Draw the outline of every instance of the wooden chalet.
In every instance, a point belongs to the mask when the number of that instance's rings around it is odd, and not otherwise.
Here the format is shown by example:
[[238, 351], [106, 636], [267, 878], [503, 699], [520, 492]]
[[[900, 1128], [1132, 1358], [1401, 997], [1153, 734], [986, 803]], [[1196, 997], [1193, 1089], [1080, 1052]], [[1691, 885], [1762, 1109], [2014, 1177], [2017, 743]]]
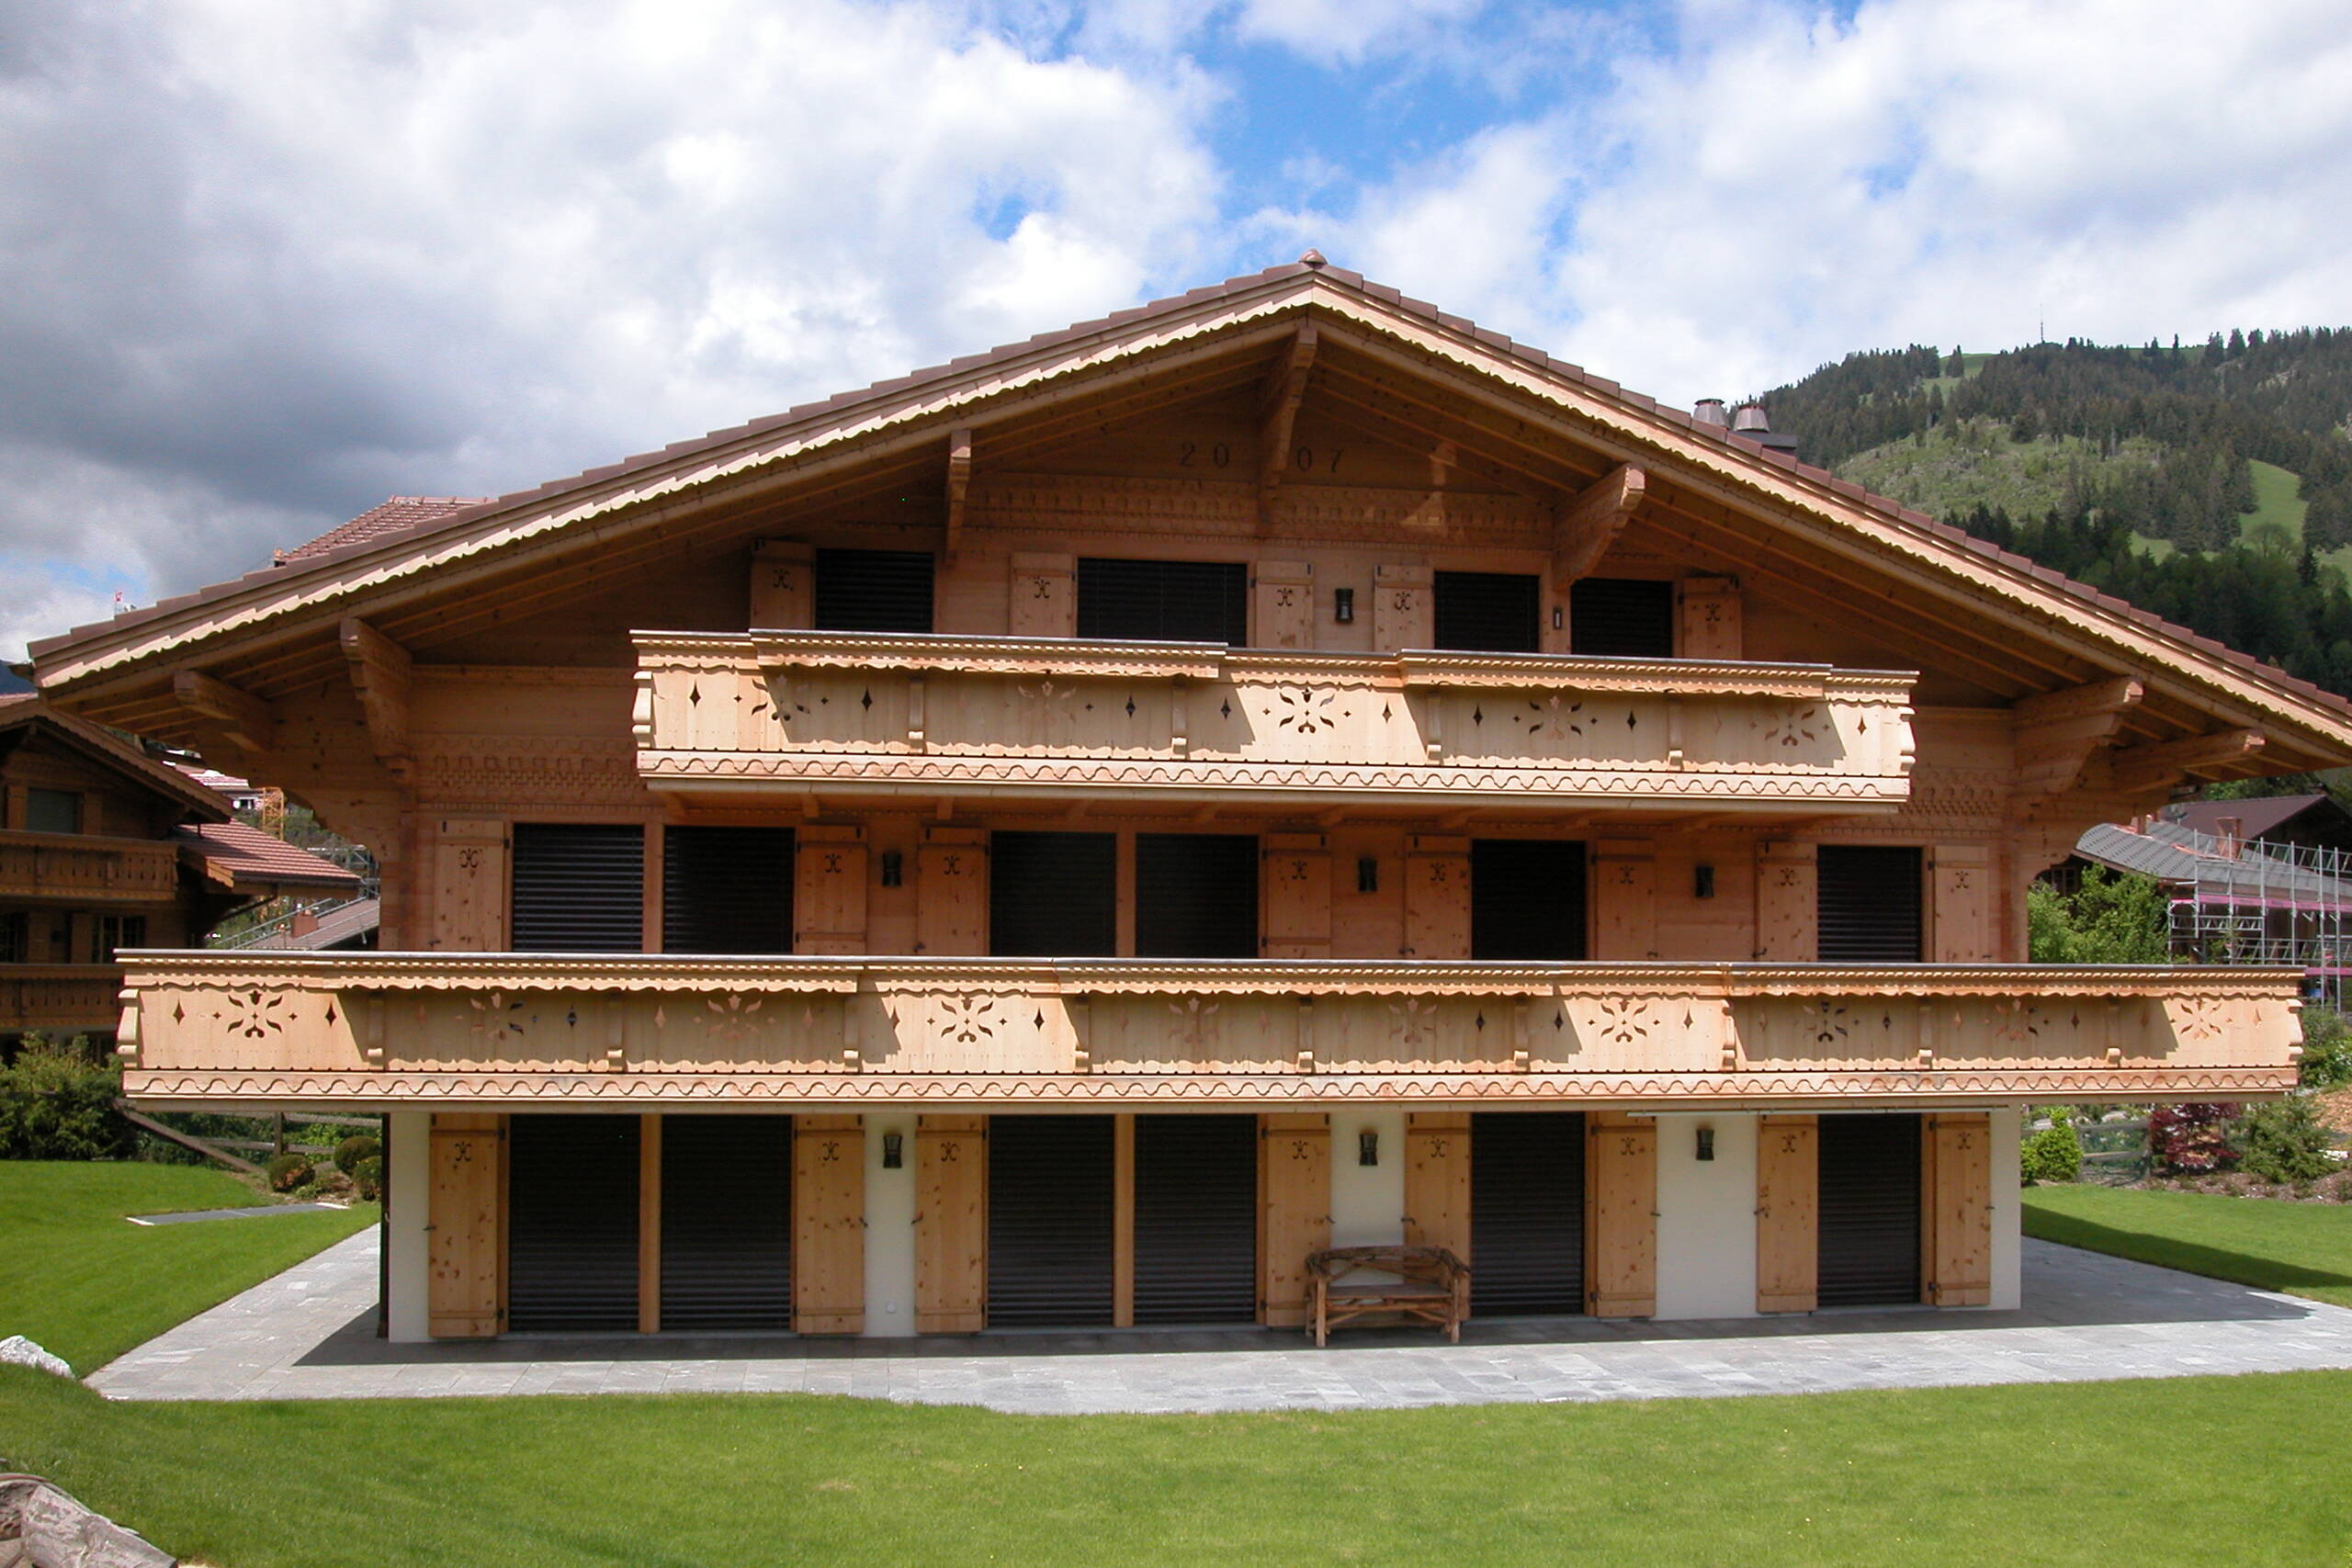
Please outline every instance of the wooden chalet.
[[112, 1040], [121, 1010], [121, 949], [198, 944], [220, 919], [243, 906], [278, 896], [358, 891], [356, 875], [233, 818], [230, 801], [97, 726], [55, 711], [29, 694], [0, 697], [0, 1047], [11, 1048], [28, 1032]]
[[1312, 1252], [1334, 1245], [1442, 1245], [1470, 1264], [1472, 1313], [1725, 1316], [1859, 1303], [2015, 1303], [2018, 1110], [2036, 1101], [2259, 1098], [2292, 1085], [2299, 1037], [2292, 971], [2026, 965], [2023, 892], [2092, 823], [2154, 810], [2186, 784], [2352, 761], [2352, 710], [2341, 700], [1797, 462], [1311, 257], [520, 492], [343, 532], [263, 571], [35, 645], [50, 699], [286, 790], [383, 862], [382, 951], [351, 953], [146, 952], [130, 958], [121, 1044], [130, 1093], [153, 1106], [390, 1112], [389, 1323], [399, 1338], [618, 1329], [899, 1335], [993, 1327], [1302, 1322]]

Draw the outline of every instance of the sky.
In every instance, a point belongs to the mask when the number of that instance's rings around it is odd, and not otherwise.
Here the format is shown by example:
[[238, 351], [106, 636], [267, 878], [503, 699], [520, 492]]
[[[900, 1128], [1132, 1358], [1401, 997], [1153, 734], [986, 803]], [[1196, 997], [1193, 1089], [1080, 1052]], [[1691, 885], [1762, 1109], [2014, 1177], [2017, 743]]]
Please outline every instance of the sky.
[[662, 0], [600, 5], [488, 0], [0, 0], [0, 656], [73, 624], [234, 576], [392, 494], [493, 495], [1318, 249], [1333, 261], [1671, 402], [1758, 392], [1852, 351], [1925, 342], [1979, 350], [2072, 335], [2110, 342], [2352, 321], [2352, 23], [2344, 0], [1730, 0], [1546, 6], [1496, 0]]

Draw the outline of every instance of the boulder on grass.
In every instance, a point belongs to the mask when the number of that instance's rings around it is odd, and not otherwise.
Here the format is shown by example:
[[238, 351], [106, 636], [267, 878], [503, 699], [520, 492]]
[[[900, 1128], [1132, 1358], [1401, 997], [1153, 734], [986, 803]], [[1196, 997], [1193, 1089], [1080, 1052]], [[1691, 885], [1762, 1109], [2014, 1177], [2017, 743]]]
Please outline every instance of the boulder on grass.
[[177, 1560], [131, 1531], [85, 1507], [69, 1495], [41, 1478], [19, 1474], [0, 1474], [0, 1568], [175, 1568]]
[[13, 1336], [0, 1341], [0, 1364], [24, 1365], [70, 1379], [74, 1375], [69, 1364], [35, 1342], [22, 1336]]

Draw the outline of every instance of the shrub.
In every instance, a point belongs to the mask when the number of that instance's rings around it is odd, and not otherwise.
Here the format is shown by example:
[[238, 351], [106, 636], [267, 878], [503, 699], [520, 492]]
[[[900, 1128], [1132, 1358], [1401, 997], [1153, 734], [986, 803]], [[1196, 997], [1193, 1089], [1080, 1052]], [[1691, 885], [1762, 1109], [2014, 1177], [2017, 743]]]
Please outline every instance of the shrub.
[[2238, 1156], [2229, 1138], [2230, 1125], [2238, 1119], [2240, 1108], [2236, 1103], [2194, 1102], [2157, 1106], [2150, 1116], [2149, 1139], [2151, 1156], [2161, 1168], [2172, 1174], [2206, 1174], [2233, 1168]]
[[112, 1108], [121, 1091], [119, 1069], [100, 1058], [83, 1037], [62, 1045], [38, 1034], [27, 1034], [12, 1065], [0, 1069], [0, 1157], [22, 1159], [87, 1160], [129, 1158], [136, 1152], [138, 1138], [134, 1128]]
[[266, 1168], [268, 1184], [274, 1192], [286, 1193], [309, 1184], [314, 1178], [314, 1169], [307, 1156], [288, 1151], [272, 1157]]
[[2029, 1134], [2020, 1145], [2021, 1177], [2028, 1182], [2073, 1181], [2079, 1174], [2084, 1157], [2080, 1139], [2073, 1122], [2061, 1114], [2052, 1116], [2052, 1126]]
[[356, 1167], [363, 1160], [381, 1155], [380, 1140], [369, 1134], [361, 1134], [344, 1139], [335, 1146], [333, 1162], [338, 1170], [356, 1177]]
[[365, 1201], [376, 1201], [381, 1197], [383, 1181], [383, 1161], [380, 1155], [369, 1155], [358, 1160], [348, 1171], [356, 1196]]
[[2304, 1034], [2303, 1054], [2300, 1062], [2300, 1083], [2307, 1089], [2333, 1089], [2352, 1081], [2352, 1026], [2347, 1026], [2342, 1015], [2331, 1009], [2307, 1005], [2301, 1013]]
[[2236, 1128], [2243, 1168], [2270, 1182], [2286, 1183], [2311, 1181], [2329, 1174], [2337, 1168], [2326, 1156], [2332, 1140], [2309, 1097], [2295, 1095], [2278, 1102], [2258, 1105], [2250, 1109]]

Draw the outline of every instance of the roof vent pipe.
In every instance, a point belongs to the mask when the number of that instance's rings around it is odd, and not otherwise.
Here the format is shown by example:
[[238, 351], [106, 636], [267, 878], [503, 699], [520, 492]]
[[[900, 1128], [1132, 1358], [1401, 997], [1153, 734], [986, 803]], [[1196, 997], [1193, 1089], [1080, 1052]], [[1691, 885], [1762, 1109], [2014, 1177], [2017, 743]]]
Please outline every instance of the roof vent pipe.
[[2233, 859], [2242, 858], [2243, 817], [2221, 817], [2217, 821], [2219, 846], [2219, 852], [2223, 858]]
[[1725, 401], [1718, 398], [1700, 399], [1693, 406], [1693, 417], [1697, 423], [1718, 427], [1725, 427], [1728, 423]]

